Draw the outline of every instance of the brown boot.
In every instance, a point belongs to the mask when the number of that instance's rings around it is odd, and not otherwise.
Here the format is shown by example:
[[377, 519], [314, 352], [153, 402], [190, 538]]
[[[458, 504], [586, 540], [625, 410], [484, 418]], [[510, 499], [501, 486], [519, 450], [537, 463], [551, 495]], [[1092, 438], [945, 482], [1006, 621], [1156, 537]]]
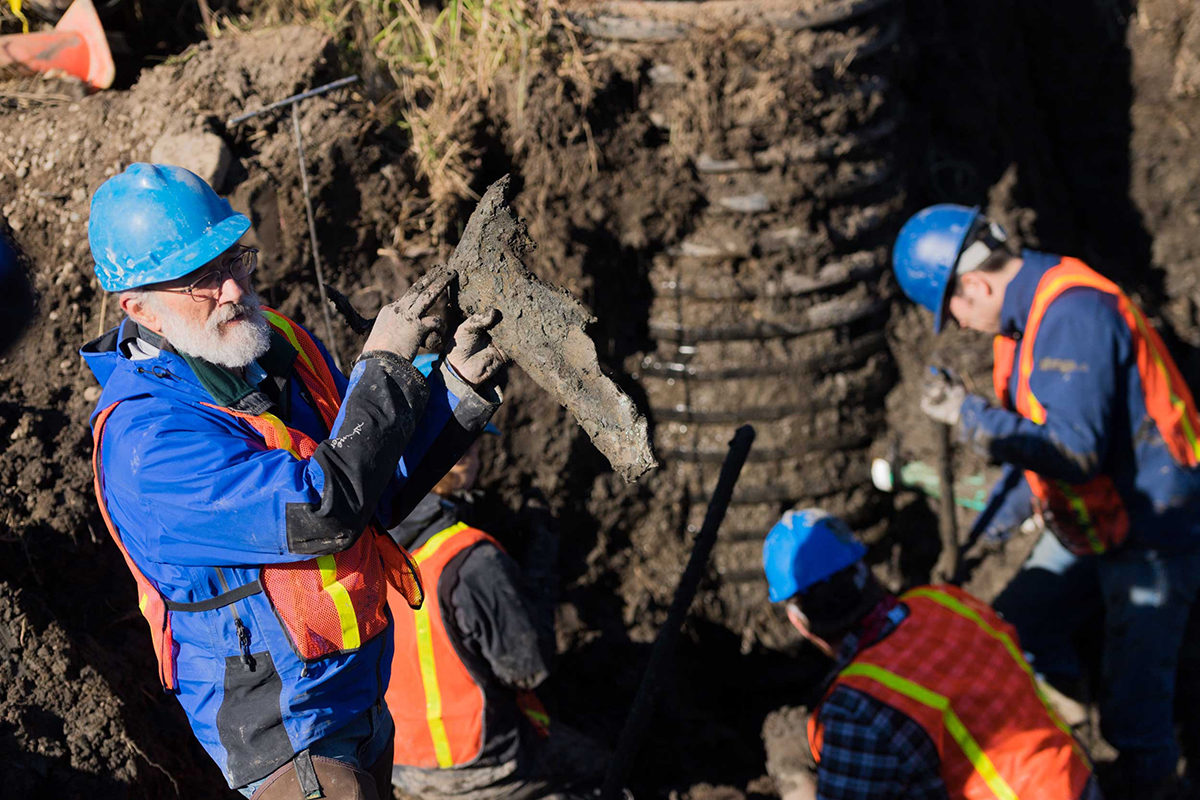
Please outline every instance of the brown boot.
[[[300, 761], [300, 773], [306, 771], [302, 761], [306, 758], [310, 761], [321, 796], [330, 800], [377, 800], [390, 796], [390, 784], [387, 795], [381, 795], [371, 774], [348, 763], [327, 757], [303, 755], [284, 765], [271, 774], [254, 794], [250, 800], [303, 800], [311, 795], [301, 788], [302, 781], [297, 768]], [[310, 774], [303, 782], [308, 785], [312, 778]]]

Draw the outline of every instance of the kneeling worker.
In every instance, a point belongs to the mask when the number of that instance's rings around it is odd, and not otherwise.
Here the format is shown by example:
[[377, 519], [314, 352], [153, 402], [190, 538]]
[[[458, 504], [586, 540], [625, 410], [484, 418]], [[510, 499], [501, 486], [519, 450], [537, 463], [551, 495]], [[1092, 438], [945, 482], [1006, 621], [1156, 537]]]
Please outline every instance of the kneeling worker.
[[1100, 797], [1087, 757], [1064, 724], [1040, 695], [1013, 629], [988, 606], [954, 586], [918, 587], [897, 597], [880, 586], [862, 559], [866, 551], [842, 520], [817, 509], [790, 511], [770, 530], [762, 551], [771, 602], [785, 603], [789, 620], [804, 637], [837, 662], [821, 701], [808, 718], [808, 738], [817, 767], [815, 796], [824, 800], [847, 798], [1036, 798], [1058, 800]]
[[[389, 597], [395, 621], [396, 645], [386, 700], [397, 729], [392, 784], [407, 794], [429, 800], [440, 798], [529, 798], [583, 794], [599, 784], [607, 758], [603, 748], [577, 732], [549, 719], [533, 690], [547, 678], [554, 644], [552, 631], [539, 633], [534, 609], [523, 587], [518, 565], [491, 536], [463, 522], [470, 516], [470, 494], [480, 470], [479, 446], [476, 442], [402, 523], [388, 531], [398, 543], [412, 551], [427, 588], [425, 604], [414, 613], [395, 591]], [[423, 371], [430, 371], [432, 356], [419, 356], [415, 363]]]

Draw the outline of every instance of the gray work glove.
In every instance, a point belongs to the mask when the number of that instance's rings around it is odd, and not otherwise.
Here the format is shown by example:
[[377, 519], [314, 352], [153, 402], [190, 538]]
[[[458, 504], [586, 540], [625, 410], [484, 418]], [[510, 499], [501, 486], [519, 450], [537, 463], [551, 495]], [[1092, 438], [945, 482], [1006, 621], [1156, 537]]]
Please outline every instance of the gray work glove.
[[448, 363], [466, 382], [476, 387], [494, 378], [507, 363], [509, 359], [492, 340], [489, 331], [500, 321], [501, 315], [497, 309], [492, 308], [477, 312], [462, 322], [453, 334], [453, 345], [447, 356]]
[[375, 351], [389, 351], [411, 362], [421, 346], [436, 351], [441, 349], [445, 331], [444, 318], [430, 310], [456, 275], [456, 271], [444, 266], [434, 268], [417, 280], [401, 298], [383, 307], [375, 320], [363, 348], [364, 353]]
[[920, 408], [925, 414], [936, 421], [952, 427], [958, 423], [963, 403], [967, 395], [965, 387], [948, 370], [932, 368], [923, 388]]

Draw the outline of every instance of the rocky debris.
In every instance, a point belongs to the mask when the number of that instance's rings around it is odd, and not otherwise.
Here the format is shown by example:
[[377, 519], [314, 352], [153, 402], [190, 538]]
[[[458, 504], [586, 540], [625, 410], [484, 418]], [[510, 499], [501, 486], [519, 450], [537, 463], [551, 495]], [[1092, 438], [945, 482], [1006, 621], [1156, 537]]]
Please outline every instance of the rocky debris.
[[535, 246], [524, 225], [516, 216], [507, 201], [510, 180], [505, 176], [489, 187], [471, 216], [449, 264], [459, 272], [459, 303], [469, 314], [491, 306], [500, 310], [503, 317], [492, 333], [496, 343], [537, 383], [572, 413], [592, 441], [623, 479], [632, 482], [658, 465], [649, 443], [646, 420], [631, 399], [600, 370], [595, 346], [584, 329], [595, 319], [581, 303], [564, 290], [543, 281], [528, 270], [524, 260]]
[[228, 146], [220, 136], [204, 131], [189, 132], [163, 136], [151, 149], [150, 162], [173, 165], [183, 167], [197, 174], [218, 192], [222, 190], [226, 174], [232, 162], [232, 154]]
[[807, 734], [808, 712], [806, 708], [784, 706], [770, 713], [764, 722], [762, 733], [763, 742], [766, 753], [766, 767], [768, 774], [773, 780], [781, 800], [799, 800], [812, 794], [805, 794], [805, 789], [811, 790], [815, 785], [815, 763], [809, 746]]

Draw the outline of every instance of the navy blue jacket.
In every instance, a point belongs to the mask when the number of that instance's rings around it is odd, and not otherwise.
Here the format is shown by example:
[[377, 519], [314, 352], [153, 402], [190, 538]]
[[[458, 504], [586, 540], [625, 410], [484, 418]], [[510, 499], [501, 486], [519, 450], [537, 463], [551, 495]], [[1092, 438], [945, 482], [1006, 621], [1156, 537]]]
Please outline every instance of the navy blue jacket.
[[[1030, 387], [1046, 411], [1046, 424], [1039, 425], [1013, 411], [991, 405], [985, 398], [969, 394], [961, 410], [961, 435], [993, 461], [1079, 485], [1101, 474], [1111, 478], [1122, 498], [1130, 518], [1129, 545], [1168, 552], [1200, 546], [1200, 469], [1183, 468], [1174, 461], [1146, 408], [1131, 332], [1112, 296], [1086, 286], [1065, 291], [1048, 306], [1037, 333]], [[1060, 256], [1025, 250], [1023, 265], [1006, 289], [1001, 312], [1001, 334], [1017, 338], [1024, 332], [1038, 284], [1045, 273], [1060, 262]], [[1018, 522], [1030, 513], [1030, 494], [1025, 480], [1000, 480], [995, 498], [1001, 505], [995, 518]], [[1010, 396], [1015, 396], [1017, 376], [1015, 369], [1009, 383]], [[1000, 494], [1005, 485], [1014, 487]]]

